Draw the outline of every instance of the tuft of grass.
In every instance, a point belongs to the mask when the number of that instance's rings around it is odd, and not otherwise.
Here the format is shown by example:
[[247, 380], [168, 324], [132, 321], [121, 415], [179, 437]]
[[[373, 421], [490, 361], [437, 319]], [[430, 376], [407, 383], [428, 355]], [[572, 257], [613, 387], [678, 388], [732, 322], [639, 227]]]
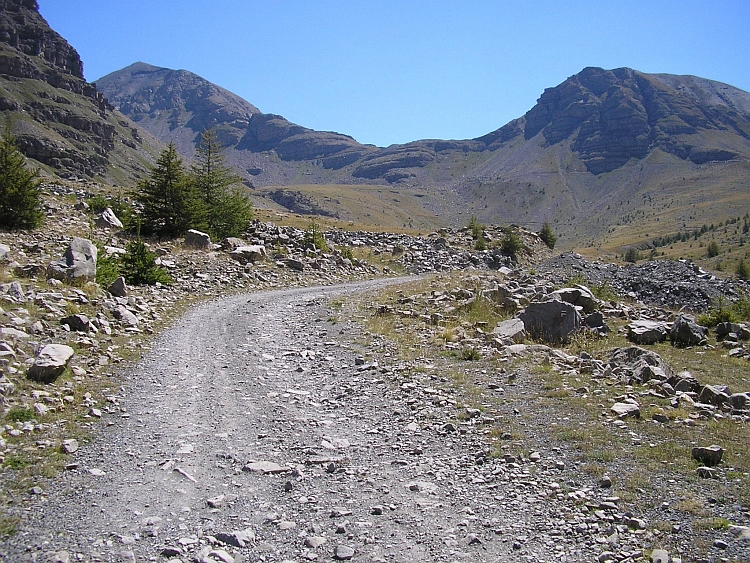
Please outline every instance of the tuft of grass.
[[13, 536], [18, 532], [20, 523], [20, 519], [14, 516], [0, 515], [0, 537], [9, 537]]
[[725, 298], [719, 297], [712, 308], [706, 313], [697, 318], [698, 323], [704, 326], [712, 327], [723, 322], [729, 322], [736, 323], [750, 320], [750, 300], [747, 295], [743, 295], [735, 301], [728, 303]]
[[20, 455], [12, 454], [6, 457], [3, 464], [7, 468], [15, 470], [21, 470], [27, 468], [31, 462], [25, 457]]
[[9, 409], [5, 416], [6, 421], [13, 422], [26, 422], [31, 420], [35, 418], [35, 414], [33, 410], [29, 408], [14, 406]]
[[717, 517], [712, 518], [700, 518], [693, 521], [691, 525], [693, 529], [697, 531], [700, 530], [706, 531], [707, 530], [727, 530], [731, 524], [731, 522], [725, 518]]
[[460, 359], [466, 361], [477, 361], [482, 359], [481, 352], [476, 348], [472, 346], [462, 349], [459, 355]]

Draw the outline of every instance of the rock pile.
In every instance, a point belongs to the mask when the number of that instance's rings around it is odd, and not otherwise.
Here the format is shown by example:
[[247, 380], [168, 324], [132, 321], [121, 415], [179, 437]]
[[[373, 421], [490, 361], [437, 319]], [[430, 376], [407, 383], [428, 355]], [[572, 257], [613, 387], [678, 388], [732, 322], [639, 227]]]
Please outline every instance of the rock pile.
[[540, 271], [549, 273], [550, 279], [559, 284], [572, 277], [580, 275], [595, 287], [606, 284], [617, 294], [649, 305], [698, 312], [703, 312], [710, 308], [720, 296], [733, 301], [740, 295], [750, 293], [750, 284], [744, 281], [720, 279], [685, 260], [660, 260], [624, 266], [588, 261], [576, 253], [567, 252], [537, 266]]
[[[483, 250], [475, 250], [475, 242], [468, 228], [456, 229], [447, 228], [424, 237], [394, 234], [336, 230], [326, 234], [327, 238], [337, 244], [354, 247], [368, 247], [376, 254], [385, 254], [394, 256], [407, 272], [414, 274], [472, 269], [509, 271], [517, 264], [510, 256], [504, 255], [497, 244], [507, 234], [505, 229], [494, 227], [486, 227], [483, 236], [489, 249]], [[525, 248], [517, 257], [517, 261], [522, 264], [530, 264], [551, 256], [551, 251], [535, 233], [520, 228], [512, 230], [521, 238]]]

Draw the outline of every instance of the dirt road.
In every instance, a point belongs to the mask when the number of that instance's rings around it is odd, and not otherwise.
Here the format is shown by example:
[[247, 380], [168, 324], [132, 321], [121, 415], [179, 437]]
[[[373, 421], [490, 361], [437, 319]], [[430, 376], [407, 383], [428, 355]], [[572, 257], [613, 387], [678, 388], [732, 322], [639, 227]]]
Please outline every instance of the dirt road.
[[274, 561], [340, 560], [367, 561], [588, 561], [602, 551], [593, 536], [606, 536], [606, 521], [578, 534], [572, 532], [579, 521], [586, 530], [585, 516], [558, 483], [561, 464], [487, 458], [483, 428], [459, 419], [451, 397], [434, 386], [435, 374], [399, 371], [398, 361], [386, 343], [369, 334], [329, 302], [390, 282], [377, 281], [339, 286], [266, 292], [214, 301], [193, 309], [156, 341], [143, 360], [124, 377], [121, 390], [105, 410], [101, 431], [73, 457], [79, 466], [51, 481], [24, 519], [21, 532], [0, 547], [0, 554], [6, 561]]

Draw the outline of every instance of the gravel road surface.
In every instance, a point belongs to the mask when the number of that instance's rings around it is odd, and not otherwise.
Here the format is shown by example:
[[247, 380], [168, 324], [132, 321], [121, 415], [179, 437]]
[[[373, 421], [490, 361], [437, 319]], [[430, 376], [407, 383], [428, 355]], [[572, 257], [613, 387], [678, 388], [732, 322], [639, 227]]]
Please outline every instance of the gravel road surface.
[[[337, 286], [274, 291], [218, 299], [193, 309], [154, 342], [142, 361], [123, 376], [121, 391], [104, 410], [100, 431], [71, 458], [78, 466], [50, 481], [23, 519], [21, 532], [0, 546], [0, 559], [7, 561], [139, 561], [268, 562], [330, 560], [408, 562], [435, 561], [591, 561], [607, 549], [607, 539], [614, 530], [605, 517], [585, 508], [599, 493], [564, 482], [562, 462], [548, 459], [487, 458], [483, 427], [460, 418], [450, 397], [431, 386], [428, 374], [401, 374], [386, 344], [377, 345], [352, 318], [338, 319], [330, 301], [395, 282], [382, 280]], [[619, 554], [629, 546], [620, 539]]]

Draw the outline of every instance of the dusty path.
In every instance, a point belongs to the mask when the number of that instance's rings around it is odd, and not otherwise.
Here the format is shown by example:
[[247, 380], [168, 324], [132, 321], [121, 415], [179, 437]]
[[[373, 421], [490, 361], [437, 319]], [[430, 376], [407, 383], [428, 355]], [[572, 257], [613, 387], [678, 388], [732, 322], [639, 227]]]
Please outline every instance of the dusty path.
[[407, 378], [389, 365], [388, 353], [364, 348], [362, 329], [348, 319], [334, 319], [329, 300], [388, 283], [375, 281], [333, 287], [297, 289], [238, 296], [205, 304], [191, 311], [157, 341], [141, 363], [128, 375], [115, 405], [106, 412], [103, 432], [74, 456], [80, 467], [52, 480], [16, 536], [0, 547], [0, 559], [11, 561], [292, 561], [350, 559], [357, 561], [588, 561], [601, 551], [589, 532], [576, 535], [568, 506], [582, 503], [561, 493], [556, 463], [523, 464], [483, 457], [483, 430], [456, 420], [456, 408], [425, 381]]

